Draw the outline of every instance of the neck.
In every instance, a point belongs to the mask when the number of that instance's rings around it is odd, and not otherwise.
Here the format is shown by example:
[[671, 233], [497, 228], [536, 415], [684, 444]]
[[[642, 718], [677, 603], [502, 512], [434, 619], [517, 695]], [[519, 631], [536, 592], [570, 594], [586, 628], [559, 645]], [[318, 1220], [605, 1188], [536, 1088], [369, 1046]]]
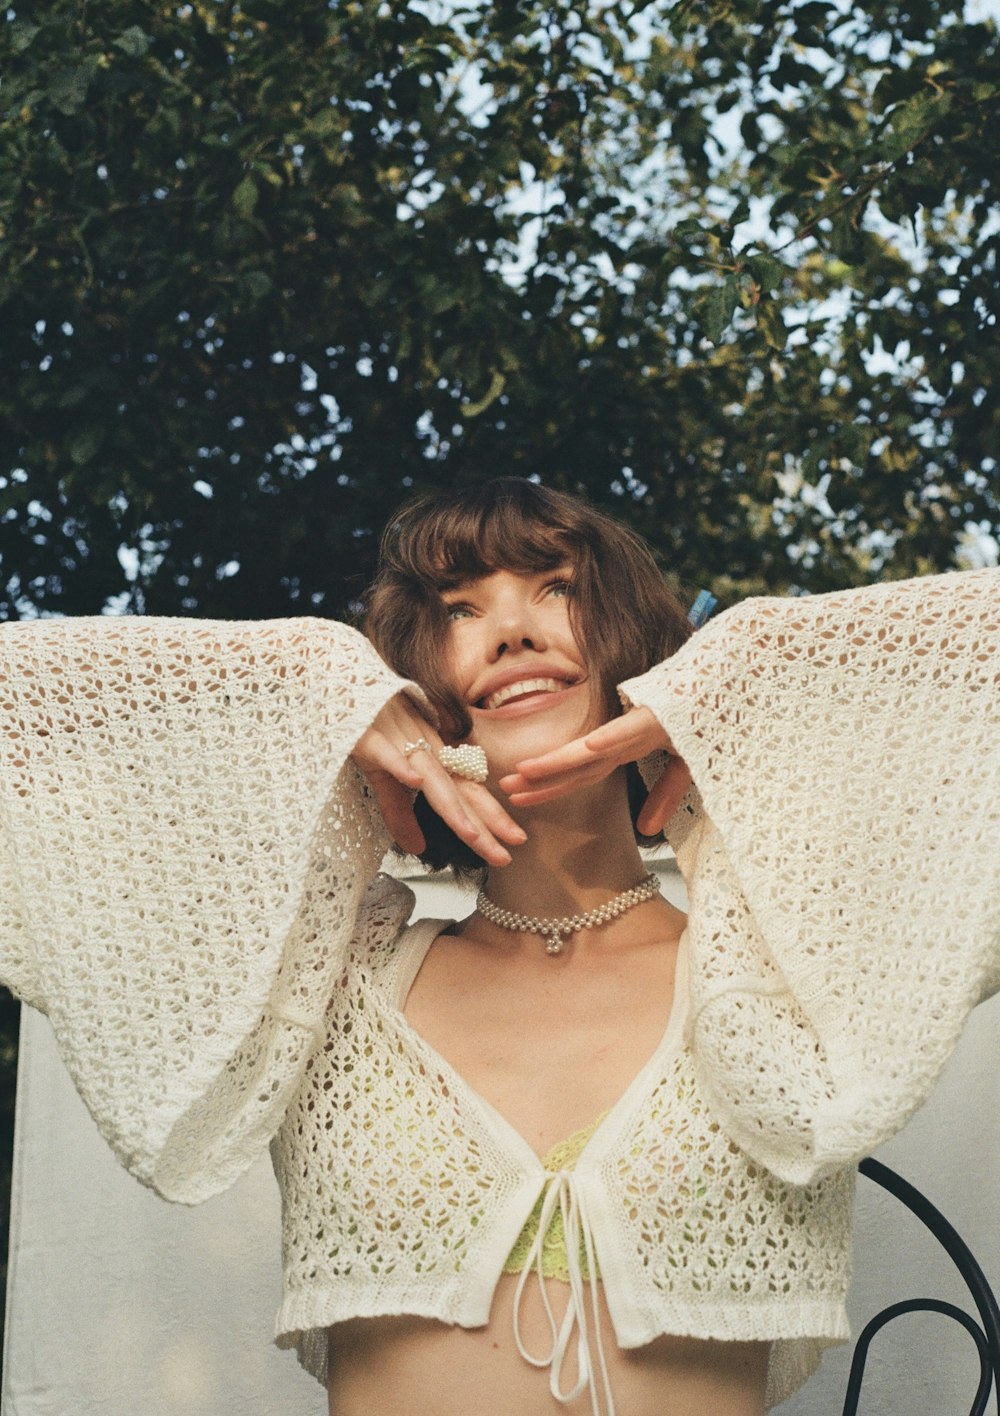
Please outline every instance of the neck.
[[628, 808], [624, 772], [619, 772], [594, 787], [523, 812], [518, 819], [528, 834], [527, 844], [512, 850], [512, 864], [490, 872], [485, 889], [490, 899], [503, 908], [530, 915], [561, 916], [589, 910], [638, 883], [647, 872], [637, 849]]

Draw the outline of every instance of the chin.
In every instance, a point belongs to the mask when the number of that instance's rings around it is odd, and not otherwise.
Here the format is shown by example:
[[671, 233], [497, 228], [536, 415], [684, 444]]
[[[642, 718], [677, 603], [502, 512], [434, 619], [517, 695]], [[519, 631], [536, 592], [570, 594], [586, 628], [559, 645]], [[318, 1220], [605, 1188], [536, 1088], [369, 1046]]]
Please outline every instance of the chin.
[[473, 710], [473, 729], [468, 740], [483, 747], [487, 755], [492, 778], [501, 777], [514, 770], [518, 763], [529, 758], [537, 758], [585, 735], [605, 721], [606, 717], [594, 711], [589, 703], [584, 705], [567, 703], [545, 710], [503, 717], [480, 710]]

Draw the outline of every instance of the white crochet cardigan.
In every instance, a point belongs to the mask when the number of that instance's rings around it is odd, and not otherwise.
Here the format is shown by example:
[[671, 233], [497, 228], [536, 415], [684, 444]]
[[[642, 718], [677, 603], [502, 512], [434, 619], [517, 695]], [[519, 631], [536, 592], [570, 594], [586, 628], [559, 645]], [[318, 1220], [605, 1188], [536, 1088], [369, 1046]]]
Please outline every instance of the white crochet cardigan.
[[[66, 1062], [97, 1123], [124, 1165], [168, 1198], [192, 1203], [228, 1185], [303, 1105], [362, 953], [390, 947], [403, 920], [372, 896], [359, 934], [357, 916], [386, 844], [384, 829], [349, 752], [378, 709], [402, 685], [358, 634], [330, 621], [296, 620], [251, 624], [109, 618], [9, 625], [0, 636], [0, 717], [5, 731], [0, 798], [3, 975], [12, 988], [51, 1017]], [[690, 892], [685, 1048], [698, 1097], [745, 1174], [767, 1171], [789, 1186], [842, 1182], [842, 1170], [897, 1129], [927, 1094], [971, 1007], [1000, 984], [1000, 857], [996, 833], [1000, 785], [1000, 575], [986, 570], [802, 599], [749, 601], [706, 627], [671, 660], [623, 687], [630, 701], [650, 705], [691, 767], [697, 787], [669, 830]], [[288, 1174], [309, 1172], [286, 1164], [286, 1263], [304, 1203]], [[804, 1293], [798, 1289], [770, 1336], [801, 1336]], [[362, 1105], [377, 1110], [364, 1049], [353, 1060]], [[825, 1246], [846, 1274], [846, 1230], [832, 1222]], [[286, 1314], [283, 1331], [303, 1331], [326, 1320], [316, 1311]], [[468, 1179], [479, 1208], [503, 1205], [478, 1176]], [[631, 1319], [607, 1297], [625, 1342]], [[630, 1204], [656, 1209], [633, 1185]], [[453, 1208], [469, 1214], [460, 1180]], [[433, 1225], [419, 1239], [434, 1254]], [[811, 1331], [834, 1336], [826, 1318]]]
[[[672, 1008], [656, 1050], [598, 1126], [571, 1170], [549, 1175], [524, 1138], [413, 1030], [402, 1010], [410, 985], [443, 921], [425, 920], [400, 931], [413, 906], [412, 892], [385, 876], [370, 893], [317, 1049], [271, 1149], [282, 1196], [285, 1292], [277, 1322], [278, 1344], [295, 1347], [304, 1366], [326, 1384], [328, 1326], [352, 1318], [408, 1313], [470, 1328], [486, 1324], [504, 1263], [536, 1201], [563, 1211], [566, 1233], [580, 1229], [567, 1243], [569, 1322], [548, 1363], [550, 1380], [565, 1399], [580, 1355], [592, 1377], [592, 1410], [613, 1416], [613, 1404], [602, 1399], [604, 1357], [590, 1318], [595, 1294], [575, 1256], [592, 1244], [617, 1342], [623, 1348], [643, 1346], [665, 1332], [736, 1341], [772, 1341], [767, 1383], [769, 1405], [782, 1400], [814, 1371], [824, 1347], [848, 1336], [845, 1302], [849, 1271], [855, 1168], [843, 1167], [804, 1187], [785, 1183], [741, 1152], [721, 1129], [702, 1091], [684, 1029], [689, 1015], [688, 942], [682, 939]], [[537, 1282], [530, 1253], [521, 1283]]]

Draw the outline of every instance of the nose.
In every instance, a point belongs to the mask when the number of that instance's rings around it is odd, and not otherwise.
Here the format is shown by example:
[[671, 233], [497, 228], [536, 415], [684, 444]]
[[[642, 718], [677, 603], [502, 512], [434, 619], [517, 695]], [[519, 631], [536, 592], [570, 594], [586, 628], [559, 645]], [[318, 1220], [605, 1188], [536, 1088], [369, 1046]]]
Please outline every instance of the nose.
[[546, 647], [543, 631], [529, 601], [524, 596], [512, 595], [503, 599], [496, 607], [493, 626], [494, 660], [498, 660], [508, 654], [522, 650], [543, 652]]

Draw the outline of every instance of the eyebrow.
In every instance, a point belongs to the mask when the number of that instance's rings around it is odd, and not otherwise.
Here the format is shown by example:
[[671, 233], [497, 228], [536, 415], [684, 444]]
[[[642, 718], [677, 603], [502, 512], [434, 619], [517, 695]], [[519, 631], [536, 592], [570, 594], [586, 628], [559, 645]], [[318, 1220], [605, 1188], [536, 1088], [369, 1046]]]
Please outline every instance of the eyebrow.
[[463, 590], [486, 576], [457, 576], [451, 579], [435, 581], [434, 589], [441, 595]]

